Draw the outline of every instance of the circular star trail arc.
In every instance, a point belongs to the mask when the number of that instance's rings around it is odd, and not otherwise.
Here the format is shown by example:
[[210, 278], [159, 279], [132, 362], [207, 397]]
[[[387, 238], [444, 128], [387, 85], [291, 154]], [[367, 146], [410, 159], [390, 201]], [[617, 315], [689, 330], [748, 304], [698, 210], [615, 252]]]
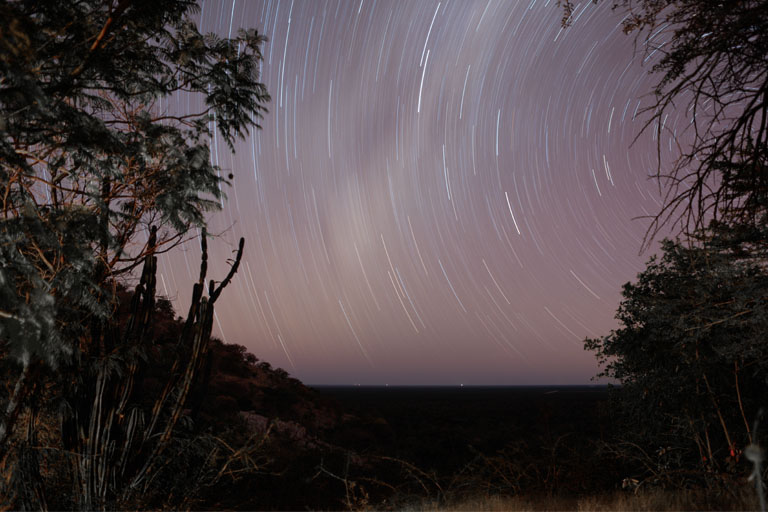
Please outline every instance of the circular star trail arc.
[[[635, 276], [647, 255], [637, 255], [647, 223], [630, 219], [658, 211], [658, 189], [647, 175], [655, 169], [655, 143], [645, 134], [630, 148], [644, 121], [635, 116], [652, 81], [633, 49], [632, 38], [621, 33], [621, 16], [607, 5], [584, 2], [575, 8], [572, 28], [560, 28], [562, 12], [553, 0], [511, 1], [241, 1], [204, 2], [199, 17], [200, 30], [226, 36], [241, 28], [256, 27], [269, 38], [263, 49], [262, 78], [273, 98], [260, 130], [249, 134], [232, 152], [214, 139], [212, 159], [234, 178], [222, 211], [210, 217], [210, 231], [221, 235], [210, 245], [211, 276], [223, 276], [237, 238], [246, 237], [246, 252], [240, 271], [217, 305], [216, 330], [227, 342], [243, 344], [259, 357], [310, 383], [417, 384], [497, 384], [586, 383], [597, 370], [593, 355], [583, 351], [582, 339], [606, 334], [612, 328], [621, 285]], [[199, 246], [194, 243], [162, 260], [160, 290], [184, 305], [199, 262]]]

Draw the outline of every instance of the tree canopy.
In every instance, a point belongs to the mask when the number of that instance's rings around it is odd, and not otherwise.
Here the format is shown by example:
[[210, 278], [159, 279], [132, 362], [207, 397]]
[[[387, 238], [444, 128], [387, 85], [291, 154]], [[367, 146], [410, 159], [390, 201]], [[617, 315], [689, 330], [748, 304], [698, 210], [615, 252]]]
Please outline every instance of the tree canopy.
[[[626, 415], [623, 453], [634, 453], [645, 472], [666, 483], [683, 484], [690, 472], [707, 478], [736, 473], [742, 452], [758, 441], [751, 426], [764, 402], [768, 355], [765, 334], [768, 330], [768, 41], [768, 3], [763, 0], [616, 0], [612, 6], [624, 13], [624, 32], [634, 33], [642, 51], [655, 62], [650, 70], [656, 77], [643, 130], [652, 130], [658, 145], [658, 167], [655, 175], [665, 193], [662, 208], [653, 218], [644, 243], [648, 244], [664, 225], [674, 226], [678, 238], [661, 243], [661, 256], [652, 258], [634, 282], [625, 284], [616, 318], [621, 326], [605, 337], [585, 341], [586, 348], [595, 352], [603, 369], [600, 375], [620, 382], [618, 406]], [[680, 152], [669, 165], [662, 157], [662, 135], [675, 139]], [[564, 0], [564, 25], [569, 24], [573, 9], [572, 3]], [[673, 130], [666, 121], [671, 115], [685, 120]]]
[[622, 301], [617, 314], [621, 326], [603, 338], [586, 340], [586, 348], [595, 352], [604, 369], [600, 376], [612, 378], [621, 383], [622, 409], [626, 415], [632, 435], [627, 438], [645, 445], [669, 446], [675, 449], [665, 453], [664, 462], [670, 465], [673, 456], [675, 469], [686, 468], [723, 471], [734, 466], [742, 450], [752, 441], [751, 425], [761, 405], [768, 367], [768, 346], [764, 339], [768, 316], [768, 276], [762, 266], [751, 259], [737, 259], [730, 251], [730, 245], [711, 238], [696, 245], [664, 240], [662, 257], [653, 257], [635, 282], [624, 285]]
[[[51, 366], [72, 352], [82, 314], [103, 318], [110, 313], [108, 282], [133, 270], [149, 252], [159, 252], [177, 243], [191, 227], [205, 225], [205, 212], [218, 208], [226, 180], [211, 162], [209, 142], [215, 131], [230, 145], [258, 125], [270, 96], [257, 76], [263, 38], [256, 30], [241, 30], [233, 40], [199, 33], [191, 16], [198, 11], [194, 0], [126, 0], [63, 2], [52, 0], [0, 1], [0, 293], [0, 336], [8, 352], [20, 362], [43, 357]], [[174, 112], [167, 107], [169, 98], [187, 95], [202, 107], [197, 112]], [[150, 238], [152, 225], [160, 229]]]
[[[210, 139], [220, 136], [233, 150], [235, 141], [257, 128], [270, 98], [258, 75], [263, 38], [256, 30], [242, 30], [232, 40], [199, 33], [193, 19], [198, 6], [191, 0], [85, 0], [71, 3], [54, 0], [0, 0], [0, 335], [0, 363], [5, 379], [0, 396], [0, 508], [47, 508], [47, 497], [57, 496], [56, 503], [84, 509], [139, 508], [169, 480], [185, 449], [199, 455], [208, 470], [219, 461], [217, 443], [198, 437], [189, 427], [188, 398], [194, 387], [204, 385], [214, 304], [237, 270], [244, 249], [242, 238], [229, 272], [220, 283], [207, 280], [206, 212], [218, 209], [227, 180], [210, 160]], [[179, 243], [192, 228], [202, 228], [202, 263], [187, 315], [173, 343], [162, 348], [154, 335], [157, 255]], [[144, 388], [148, 358], [164, 355], [163, 380], [158, 389]], [[168, 107], [171, 100], [183, 99], [196, 110], [179, 112]], [[132, 294], [123, 285], [141, 266], [141, 277]]]

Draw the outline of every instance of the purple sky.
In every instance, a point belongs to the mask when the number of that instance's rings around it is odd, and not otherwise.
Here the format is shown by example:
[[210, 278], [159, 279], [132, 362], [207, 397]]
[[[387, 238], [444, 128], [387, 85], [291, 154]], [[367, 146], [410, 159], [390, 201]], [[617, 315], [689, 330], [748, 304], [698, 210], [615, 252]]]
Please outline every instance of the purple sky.
[[[638, 255], [647, 222], [631, 218], [659, 211], [658, 186], [646, 176], [655, 169], [655, 144], [649, 132], [630, 148], [645, 118], [632, 118], [653, 83], [641, 53], [633, 57], [633, 38], [621, 33], [621, 13], [585, 0], [577, 6], [572, 28], [560, 29], [561, 11], [554, 0], [447, 1], [319, 0], [236, 1], [204, 2], [200, 16], [201, 30], [225, 36], [241, 27], [256, 27], [268, 36], [261, 75], [273, 98], [262, 128], [237, 146], [234, 156], [221, 141], [214, 140], [214, 161], [235, 177], [222, 211], [210, 217], [211, 229], [221, 237], [211, 242], [211, 277], [222, 279], [238, 237], [247, 238], [243, 267], [217, 304], [216, 333], [227, 342], [245, 345], [252, 353], [308, 383], [361, 384], [507, 384], [587, 383], [597, 370], [594, 355], [583, 351], [583, 339], [607, 334], [614, 326], [621, 285], [634, 278], [650, 254]], [[194, 241], [175, 254], [161, 259], [159, 291], [175, 299], [178, 310], [184, 312], [199, 260], [199, 246]]]

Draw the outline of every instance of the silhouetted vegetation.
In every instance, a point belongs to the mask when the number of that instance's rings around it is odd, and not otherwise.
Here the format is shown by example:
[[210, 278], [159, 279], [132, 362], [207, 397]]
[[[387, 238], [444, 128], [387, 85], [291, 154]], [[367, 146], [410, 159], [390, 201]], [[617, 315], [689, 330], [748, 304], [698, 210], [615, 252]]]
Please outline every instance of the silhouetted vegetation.
[[[704, 0], [618, 0], [613, 6], [624, 13], [624, 32], [636, 34], [636, 42], [648, 59], [657, 54], [650, 72], [657, 77], [643, 130], [651, 130], [658, 147], [657, 179], [665, 197], [661, 210], [652, 218], [645, 244], [668, 223], [677, 230], [678, 239], [661, 243], [661, 256], [652, 258], [635, 283], [626, 283], [617, 317], [621, 327], [601, 339], [586, 340], [586, 349], [595, 351], [605, 375], [621, 383], [614, 396], [614, 408], [621, 421], [614, 442], [616, 455], [635, 465], [635, 476], [641, 481], [677, 488], [696, 486], [726, 490], [735, 488], [751, 474], [759, 489], [764, 475], [751, 464], [761, 460], [766, 441], [766, 427], [758, 428], [766, 402], [768, 339], [768, 136], [768, 3], [763, 0], [724, 2]], [[676, 146], [680, 154], [668, 164], [665, 146]], [[574, 5], [566, 0], [563, 24], [569, 25]], [[682, 119], [675, 127], [664, 123], [672, 113]]]
[[622, 414], [622, 455], [637, 462], [639, 477], [678, 487], [695, 484], [727, 485], [749, 473], [750, 467], [743, 459], [743, 451], [752, 443], [764, 445], [768, 437], [764, 429], [753, 433], [753, 424], [765, 402], [768, 345], [765, 338], [767, 325], [768, 278], [762, 265], [750, 259], [739, 259], [713, 238], [691, 246], [665, 241], [662, 258], [653, 258], [635, 283], [626, 283], [617, 317], [622, 325], [606, 337], [587, 341], [586, 348], [595, 351], [605, 369], [601, 375], [621, 381], [622, 387], [616, 390], [616, 412]]
[[[38, 0], [0, 2], [0, 353], [4, 374], [0, 428], [0, 506], [10, 508], [70, 508], [93, 509], [184, 505], [190, 487], [218, 478], [217, 469], [225, 463], [215, 439], [193, 435], [186, 412], [191, 389], [201, 382], [216, 301], [236, 271], [244, 248], [242, 239], [229, 274], [219, 283], [207, 282], [206, 236], [203, 228], [203, 263], [182, 328], [173, 332], [172, 352], [162, 350], [164, 331], [153, 322], [153, 314], [163, 312], [155, 303], [156, 255], [179, 243], [193, 227], [205, 228], [204, 212], [218, 207], [224, 180], [210, 161], [208, 143], [214, 128], [229, 145], [256, 127], [269, 97], [257, 74], [263, 38], [254, 30], [242, 31], [233, 40], [201, 35], [190, 18], [197, 4], [186, 0], [155, 1], [137, 0], [65, 2]], [[171, 113], [156, 104], [174, 94], [187, 94], [201, 106], [196, 112]], [[142, 276], [130, 298], [117, 296], [121, 286], [136, 271]], [[168, 366], [151, 368], [158, 349]]]
[[[768, 60], [768, 4], [763, 0], [615, 0], [610, 3], [623, 15], [623, 32], [635, 34], [637, 47], [648, 58], [655, 54], [650, 72], [658, 78], [649, 102], [642, 112], [647, 114], [643, 130], [651, 130], [658, 147], [658, 167], [655, 176], [664, 192], [664, 205], [650, 225], [647, 242], [667, 223], [677, 224], [682, 234], [695, 236], [713, 220], [739, 225], [765, 227], [768, 202]], [[662, 156], [670, 137], [680, 153], [670, 165]], [[563, 25], [569, 25], [574, 6], [571, 0], [559, 0], [564, 7]], [[665, 122], [670, 115], [681, 117], [677, 127]]]

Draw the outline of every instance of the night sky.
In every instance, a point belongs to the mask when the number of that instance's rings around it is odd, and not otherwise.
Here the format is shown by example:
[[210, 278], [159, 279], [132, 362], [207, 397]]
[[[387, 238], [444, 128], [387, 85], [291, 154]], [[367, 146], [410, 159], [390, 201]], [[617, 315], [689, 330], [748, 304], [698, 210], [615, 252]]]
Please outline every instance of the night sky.
[[[208, 2], [199, 13], [200, 30], [225, 36], [247, 26], [266, 34], [262, 79], [273, 98], [262, 127], [237, 145], [234, 155], [220, 139], [212, 140], [213, 160], [234, 178], [222, 211], [211, 215], [210, 278], [223, 279], [238, 237], [247, 239], [242, 268], [217, 303], [215, 334], [310, 384], [586, 384], [597, 371], [594, 355], [583, 350], [583, 338], [605, 335], [617, 325], [614, 318], [622, 284], [636, 277], [651, 253], [639, 253], [648, 221], [632, 219], [659, 211], [659, 186], [647, 176], [656, 168], [656, 144], [649, 129], [629, 148], [647, 118], [634, 114], [646, 104], [655, 78], [647, 74], [654, 59], [634, 50], [634, 38], [621, 33], [621, 13], [585, 0], [575, 8], [573, 27], [561, 30], [562, 11], [553, 0], [346, 1], [298, 0]], [[172, 255], [161, 258], [159, 292], [171, 297], [183, 315], [199, 265], [200, 248], [194, 240]]]

